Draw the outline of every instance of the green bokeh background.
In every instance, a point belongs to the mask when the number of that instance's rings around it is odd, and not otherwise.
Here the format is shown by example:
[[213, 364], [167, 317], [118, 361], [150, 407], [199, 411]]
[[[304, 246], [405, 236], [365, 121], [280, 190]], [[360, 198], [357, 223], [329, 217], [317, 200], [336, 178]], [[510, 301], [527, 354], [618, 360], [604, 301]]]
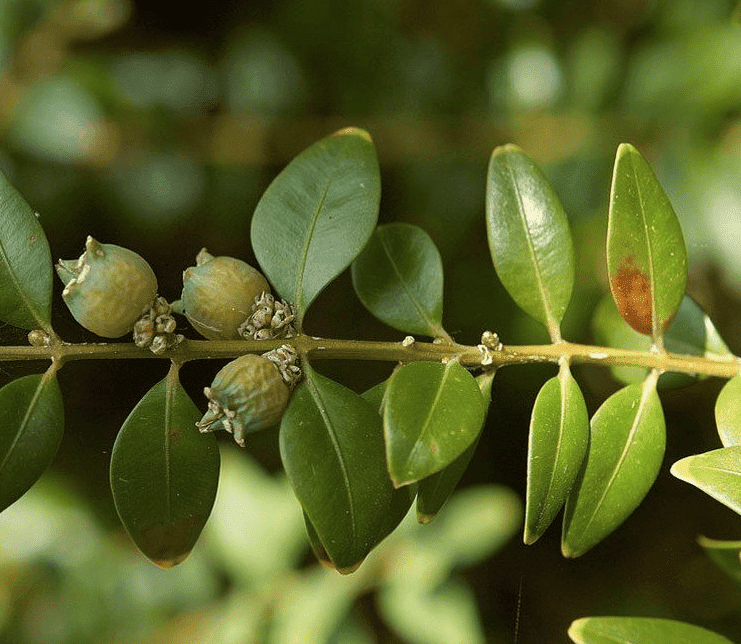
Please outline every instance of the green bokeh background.
[[[618, 143], [631, 141], [652, 164], [682, 222], [690, 260], [689, 293], [707, 309], [732, 351], [741, 353], [741, 34], [732, 0], [268, 0], [173, 4], [159, 0], [0, 0], [0, 166], [39, 214], [55, 258], [80, 255], [86, 235], [132, 248], [149, 260], [159, 278], [161, 295], [178, 298], [182, 273], [201, 248], [254, 262], [248, 236], [251, 214], [268, 183], [290, 159], [314, 141], [346, 125], [366, 128], [376, 143], [382, 174], [381, 222], [404, 221], [423, 226], [441, 250], [445, 273], [444, 327], [461, 343], [476, 344], [483, 329], [495, 330], [507, 344], [548, 341], [545, 331], [518, 311], [497, 280], [489, 259], [484, 224], [484, 190], [488, 158], [495, 146], [513, 141], [545, 169], [564, 205], [576, 240], [577, 284], [563, 329], [568, 340], [591, 341], [590, 315], [606, 289], [604, 243], [611, 168]], [[118, 522], [107, 485], [110, 452], [117, 430], [140, 397], [166, 373], [167, 364], [120, 361], [114, 364], [70, 363], [58, 375], [66, 400], [66, 433], [57, 462], [35, 493], [0, 517], [0, 643], [269, 642], [283, 615], [280, 601], [261, 603], [305, 588], [307, 597], [335, 597], [353, 616], [326, 642], [434, 642], [433, 636], [403, 630], [392, 615], [427, 619], [396, 595], [379, 591], [389, 578], [370, 570], [365, 591], [325, 590], [339, 583], [317, 571], [307, 549], [295, 503], [272, 473], [280, 472], [275, 433], [256, 433], [234, 463], [250, 461], [251, 489], [228, 497], [233, 517], [217, 520], [192, 558], [169, 574], [152, 568], [133, 550]], [[465, 578], [472, 593], [448, 581], [439, 604], [472, 608], [486, 642], [566, 643], [570, 620], [598, 614], [664, 616], [703, 625], [741, 642], [741, 589], [709, 561], [695, 537], [740, 538], [740, 518], [669, 474], [669, 465], [681, 457], [719, 446], [711, 410], [721, 383], [712, 379], [683, 390], [662, 392], [669, 435], [665, 465], [651, 494], [622, 528], [585, 557], [571, 562], [560, 558], [557, 525], [535, 546], [524, 547], [518, 535], [459, 562], [454, 579]], [[523, 497], [528, 418], [539, 387], [556, 369], [530, 366], [502, 369], [494, 384], [487, 427], [461, 488], [503, 484]], [[346, 272], [316, 299], [305, 320], [308, 333], [326, 336], [401, 339], [362, 310]], [[360, 392], [386, 376], [391, 365], [341, 362], [317, 364], [319, 370]], [[432, 577], [449, 573], [443, 541], [394, 551]], [[591, 413], [617, 386], [604, 369], [575, 369]], [[186, 365], [182, 380], [202, 409], [200, 394], [221, 364]], [[97, 341], [76, 326], [60, 299], [55, 293], [55, 328], [68, 341]], [[2, 384], [36, 367], [2, 364]], [[4, 326], [3, 343], [24, 343], [24, 333]], [[501, 518], [507, 535], [519, 511], [515, 503]], [[269, 556], [275, 534], [284, 535], [282, 555]], [[243, 542], [223, 545], [236, 533]]]

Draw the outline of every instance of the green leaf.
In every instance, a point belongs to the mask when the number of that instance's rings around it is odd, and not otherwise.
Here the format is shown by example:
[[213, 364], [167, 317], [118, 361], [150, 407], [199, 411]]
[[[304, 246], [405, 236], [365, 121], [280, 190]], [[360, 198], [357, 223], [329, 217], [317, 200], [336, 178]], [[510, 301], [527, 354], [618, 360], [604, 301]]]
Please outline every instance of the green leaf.
[[489, 245], [495, 268], [503, 285], [518, 305], [531, 316], [546, 326], [553, 338], [560, 338], [559, 325], [570, 300], [574, 279], [574, 249], [566, 215], [558, 198], [542, 171], [517, 147], [510, 144], [495, 149], [490, 160], [487, 181], [486, 217]]
[[208, 518], [214, 503], [218, 482], [220, 459], [216, 440], [213, 434], [200, 434], [195, 425], [202, 415], [179, 383], [174, 364], [167, 377], [154, 386], [139, 402], [125, 421], [116, 439], [111, 456], [110, 482], [116, 509], [127, 531], [140, 550], [154, 563], [163, 568], [169, 568], [181, 562], [189, 555]]
[[480, 431], [485, 411], [484, 400], [474, 377], [454, 360], [446, 364], [427, 362], [414, 362], [403, 366], [394, 373], [388, 386], [383, 413], [383, 421], [388, 468], [395, 486], [399, 487], [422, 479], [440, 470], [458, 457], [473, 443]]
[[48, 243], [43, 230], [33, 210], [0, 171], [0, 320], [12, 325], [29, 330], [40, 328], [51, 333], [52, 263]]
[[577, 644], [734, 644], [729, 639], [697, 626], [673, 620], [641, 617], [588, 617], [574, 621], [569, 628], [568, 635]]
[[738, 583], [741, 583], [741, 541], [718, 540], [700, 536], [698, 540], [699, 545], [704, 549], [708, 556], [717, 566]]
[[352, 572], [382, 537], [386, 519], [393, 499], [393, 488], [385, 465], [381, 419], [377, 411], [354, 392], [317, 373], [305, 364], [305, 379], [295, 390], [281, 423], [279, 438], [282, 461], [292, 487], [327, 557], [340, 572]]
[[416, 508], [418, 521], [424, 525], [431, 522], [454, 491], [469, 464], [478, 445], [486, 419], [486, 412], [491, 396], [491, 388], [496, 371], [484, 372], [476, 377], [486, 408], [481, 428], [473, 443], [457, 458], [441, 470], [421, 480], [418, 487]]
[[693, 485], [741, 515], [741, 445], [734, 445], [684, 458], [672, 464], [671, 472], [674, 476]]
[[377, 410], [379, 414], [382, 413], [382, 407], [386, 390], [388, 385], [389, 379], [380, 382], [361, 394], [364, 399], [375, 409]]
[[39, 478], [52, 462], [62, 439], [64, 423], [64, 415], [62, 397], [55, 374], [51, 369], [45, 375], [29, 375], [12, 381], [0, 389], [0, 511], [4, 510], [22, 496]]
[[321, 290], [353, 261], [366, 244], [376, 225], [380, 198], [380, 176], [375, 150], [369, 135], [363, 130], [348, 128], [317, 142], [300, 154], [275, 178], [258, 203], [252, 220], [251, 237], [255, 255], [264, 273], [280, 295], [296, 307], [299, 325], [308, 307]]
[[563, 364], [557, 376], [548, 380], [540, 390], [533, 409], [530, 426], [524, 542], [528, 544], [534, 543], [546, 530], [562, 507], [581, 467], [589, 438], [589, 418], [584, 398], [567, 365]]
[[724, 385], [718, 396], [715, 406], [715, 417], [718, 431], [722, 444], [726, 447], [741, 444], [741, 376], [735, 376]]
[[618, 149], [613, 174], [607, 236], [607, 262], [611, 291], [621, 315], [636, 331], [651, 336], [655, 341], [660, 338], [676, 314], [685, 292], [687, 276], [687, 260], [684, 240], [679, 222], [669, 201], [651, 168], [636, 149], [628, 144], [621, 144]]
[[660, 401], [656, 391], [657, 372], [653, 372], [644, 383], [629, 385], [610, 396], [597, 411], [591, 421], [589, 446], [581, 472], [566, 502], [562, 546], [563, 556], [574, 557], [582, 555], [616, 529], [640, 503], [652, 485], [660, 469], [665, 447], [665, 423]]
[[[675, 318], [666, 332], [664, 342], [666, 350], [678, 354], [703, 356], [732, 360], [733, 356], [707, 314], [690, 296], [685, 295]], [[618, 311], [612, 297], [606, 295], [597, 306], [593, 320], [593, 329], [596, 342], [605, 346], [638, 351], [649, 351], [652, 343], [650, 338], [638, 332], [628, 325]], [[644, 381], [650, 369], [620, 365], [611, 368], [613, 376], [622, 383], [629, 384]], [[686, 374], [666, 372], [659, 377], [659, 389], [684, 386], [693, 383], [697, 378]]]
[[404, 223], [393, 223], [377, 227], [366, 247], [352, 264], [352, 279], [356, 293], [366, 308], [381, 321], [403, 332], [438, 337], [445, 335], [442, 325], [443, 287], [443, 269], [440, 254], [428, 234], [419, 227]]

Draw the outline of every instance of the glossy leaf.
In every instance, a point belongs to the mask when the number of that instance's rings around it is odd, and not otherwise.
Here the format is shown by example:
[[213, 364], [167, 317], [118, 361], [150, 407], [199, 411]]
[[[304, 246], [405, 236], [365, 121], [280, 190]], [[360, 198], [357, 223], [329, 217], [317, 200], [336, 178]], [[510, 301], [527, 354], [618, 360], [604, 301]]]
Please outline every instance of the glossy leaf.
[[352, 572], [382, 537], [386, 518], [393, 499], [393, 489], [385, 464], [381, 419], [376, 410], [355, 393], [305, 366], [305, 379], [295, 390], [281, 423], [280, 432], [280, 451], [284, 467], [295, 493], [329, 560], [341, 572]]
[[563, 556], [574, 557], [582, 555], [616, 529], [640, 503], [652, 485], [660, 469], [665, 447], [665, 423], [660, 401], [656, 391], [656, 374], [652, 373], [645, 383], [629, 385], [608, 398], [593, 416], [590, 428], [590, 440], [582, 470], [566, 502], [562, 546]]
[[39, 478], [53, 461], [62, 438], [64, 425], [64, 415], [62, 398], [56, 376], [50, 371], [43, 375], [30, 375], [15, 379], [0, 389], [0, 511], [4, 510], [22, 496]]
[[294, 305], [300, 322], [307, 308], [322, 289], [353, 261], [366, 244], [376, 225], [380, 198], [380, 175], [374, 147], [368, 134], [356, 128], [349, 128], [317, 142], [300, 154], [275, 178], [258, 203], [252, 220], [251, 237], [255, 255], [264, 273], [280, 295]]
[[117, 511], [127, 531], [140, 550], [157, 566], [169, 568], [183, 561], [192, 550], [208, 518], [214, 503], [218, 482], [220, 458], [216, 440], [213, 434], [200, 434], [195, 425], [202, 415], [178, 382], [177, 371], [172, 367], [167, 377], [154, 386], [139, 402], [125, 421], [116, 439], [111, 456], [110, 482]]
[[566, 216], [560, 201], [543, 173], [520, 149], [513, 145], [505, 145], [494, 150], [488, 167], [486, 209], [488, 241], [495, 268], [502, 283], [517, 304], [531, 316], [546, 326], [553, 337], [561, 337], [558, 327], [570, 300], [574, 279], [574, 257], [573, 244]]
[[446, 334], [442, 328], [443, 286], [443, 269], [440, 254], [428, 234], [419, 227], [404, 223], [393, 223], [377, 227], [366, 247], [352, 264], [352, 280], [357, 295], [368, 310], [380, 320], [402, 332], [437, 337]]
[[433, 520], [455, 489], [468, 466], [478, 445], [486, 419], [486, 413], [491, 396], [491, 387], [496, 372], [492, 371], [483, 373], [476, 377], [486, 408], [480, 431], [471, 445], [459, 456], [452, 462], [441, 470], [421, 480], [418, 485], [416, 509], [418, 521], [423, 524], [429, 523]]
[[395, 486], [399, 487], [417, 481], [437, 472], [455, 460], [473, 443], [480, 431], [485, 411], [484, 400], [474, 377], [456, 362], [452, 361], [446, 364], [427, 362], [414, 362], [403, 366], [394, 373], [388, 386], [383, 413], [383, 422], [388, 468]]
[[577, 644], [734, 644], [729, 639], [697, 626], [673, 620], [641, 617], [588, 617], [574, 621], [569, 628], [568, 635]]
[[741, 445], [741, 376], [735, 376], [724, 385], [718, 396], [715, 406], [715, 417], [718, 431], [722, 444], [726, 447], [737, 445]]
[[693, 485], [732, 509], [737, 513], [741, 514], [741, 445], [735, 445], [684, 458], [674, 463], [671, 468], [671, 473], [676, 477]]
[[607, 236], [607, 262], [611, 291], [619, 311], [628, 324], [638, 332], [651, 336], [655, 340], [662, 335], [674, 317], [684, 296], [687, 277], [687, 260], [684, 240], [679, 222], [669, 201], [651, 168], [636, 149], [627, 143], [618, 148], [613, 174]]
[[47, 239], [35, 213], [0, 171], [0, 320], [12, 325], [29, 330], [41, 328], [47, 332], [51, 332], [52, 262]]
[[[733, 356], [707, 314], [691, 297], [685, 295], [675, 318], [670, 325], [664, 337], [664, 344], [667, 351], [687, 355], [708, 356], [718, 360], [727, 359], [732, 360]], [[652, 343], [650, 338], [638, 332], [628, 325], [618, 311], [612, 297], [606, 296], [597, 306], [593, 320], [593, 329], [596, 342], [601, 345], [630, 350], [649, 351]], [[626, 384], [644, 381], [649, 371], [647, 368], [619, 365], [611, 368], [614, 378]], [[681, 373], [665, 372], [659, 378], [659, 388], [667, 388], [685, 386], [695, 381], [696, 377]]]
[[384, 397], [388, 384], [389, 380], [387, 379], [380, 382], [361, 394], [362, 396], [379, 414], [382, 413], [382, 408]]
[[535, 401], [530, 424], [524, 541], [528, 544], [534, 543], [546, 530], [562, 507], [581, 467], [589, 438], [589, 418], [584, 398], [568, 367], [565, 363], [559, 371], [559, 375], [548, 380], [541, 389]]

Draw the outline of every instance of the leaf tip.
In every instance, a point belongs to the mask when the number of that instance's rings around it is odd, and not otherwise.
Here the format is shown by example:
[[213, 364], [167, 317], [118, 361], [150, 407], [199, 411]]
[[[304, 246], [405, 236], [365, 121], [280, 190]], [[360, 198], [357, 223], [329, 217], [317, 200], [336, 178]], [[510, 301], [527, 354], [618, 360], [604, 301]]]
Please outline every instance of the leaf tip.
[[428, 525], [434, 520], [437, 515], [431, 513], [417, 512], [417, 522], [422, 525]]
[[357, 127], [350, 126], [350, 127], [343, 128], [333, 133], [331, 136], [357, 136], [365, 140], [369, 143], [373, 143], [371, 135], [365, 130]]
[[189, 557], [191, 550], [174, 557], [170, 559], [150, 559], [151, 562], [157, 566], [162, 569], [168, 570], [185, 561]]

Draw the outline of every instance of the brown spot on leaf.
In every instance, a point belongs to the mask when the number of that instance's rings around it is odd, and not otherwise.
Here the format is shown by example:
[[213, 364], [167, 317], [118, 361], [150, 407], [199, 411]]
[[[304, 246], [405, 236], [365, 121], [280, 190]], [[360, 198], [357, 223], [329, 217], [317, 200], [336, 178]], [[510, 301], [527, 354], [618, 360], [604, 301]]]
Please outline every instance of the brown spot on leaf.
[[653, 316], [650, 283], [647, 275], [636, 266], [634, 258], [630, 255], [620, 266], [611, 282], [611, 289], [619, 311], [627, 323], [638, 332], [648, 335], [653, 335]]
[[437, 443], [433, 442], [432, 442], [429, 447], [430, 452], [431, 454], [435, 454], [439, 451]]
[[192, 515], [172, 524], [155, 523], [142, 529], [136, 542], [144, 554], [160, 567], [165, 568], [170, 568], [185, 560], [190, 553], [199, 535], [204, 522], [201, 515]]

